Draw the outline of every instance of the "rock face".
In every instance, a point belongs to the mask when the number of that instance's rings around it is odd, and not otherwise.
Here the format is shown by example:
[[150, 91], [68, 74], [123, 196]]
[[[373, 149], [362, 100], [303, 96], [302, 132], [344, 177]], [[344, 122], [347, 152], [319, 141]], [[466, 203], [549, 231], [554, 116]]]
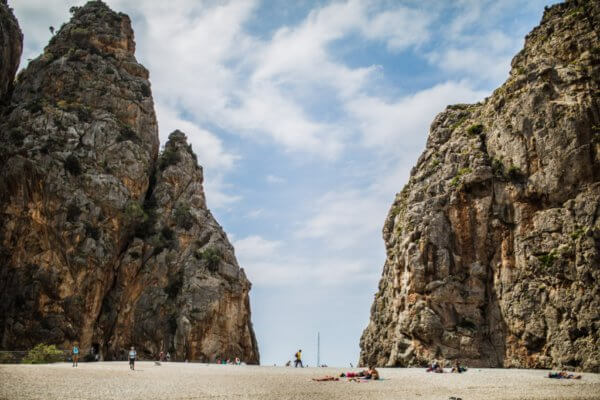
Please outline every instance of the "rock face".
[[69, 347], [77, 340], [83, 349], [91, 348], [105, 359], [120, 359], [132, 344], [142, 357], [153, 357], [161, 351], [171, 351], [172, 358], [209, 361], [219, 357], [239, 357], [248, 363], [259, 363], [259, 354], [251, 323], [248, 294], [251, 285], [237, 263], [232, 246], [205, 204], [202, 170], [183, 133], [174, 131], [160, 156], [157, 125], [147, 70], [134, 59], [135, 43], [129, 17], [114, 12], [99, 0], [72, 9], [73, 17], [52, 39], [44, 52], [21, 73], [0, 125], [3, 146], [0, 152], [0, 289], [0, 347], [7, 349], [25, 349], [43, 341]]
[[13, 85], [13, 80], [18, 67], [22, 51], [23, 36], [20, 30], [18, 23], [11, 10], [8, 6], [6, 0], [0, 0], [0, 94], [0, 102], [11, 92]]
[[388, 256], [368, 324], [361, 339], [361, 363], [391, 366], [421, 366], [435, 358], [448, 361], [458, 359], [470, 366], [543, 368], [562, 367], [600, 372], [600, 31], [600, 2], [569, 1], [546, 9], [541, 24], [527, 36], [524, 49], [513, 59], [509, 80], [480, 104], [450, 106], [432, 122], [426, 148], [412, 172], [409, 182], [397, 196], [382, 229]]

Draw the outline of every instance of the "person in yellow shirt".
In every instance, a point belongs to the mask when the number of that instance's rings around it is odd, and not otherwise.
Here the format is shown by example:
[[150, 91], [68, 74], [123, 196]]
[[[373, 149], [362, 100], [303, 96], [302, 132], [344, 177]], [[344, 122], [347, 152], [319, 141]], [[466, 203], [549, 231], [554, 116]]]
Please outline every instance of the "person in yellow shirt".
[[295, 367], [298, 367], [299, 364], [303, 369], [302, 359], [301, 361], [302, 354], [302, 350], [300, 349], [295, 355], [295, 362], [294, 360]]

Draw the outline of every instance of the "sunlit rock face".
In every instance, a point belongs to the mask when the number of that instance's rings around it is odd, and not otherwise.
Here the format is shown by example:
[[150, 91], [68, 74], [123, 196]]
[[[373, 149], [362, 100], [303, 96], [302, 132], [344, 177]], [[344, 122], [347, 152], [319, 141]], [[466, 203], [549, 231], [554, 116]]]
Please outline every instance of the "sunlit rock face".
[[361, 339], [361, 363], [391, 366], [421, 366], [434, 359], [450, 361], [458, 359], [470, 366], [543, 368], [564, 367], [600, 372], [600, 35], [600, 4], [596, 1], [569, 1], [547, 8], [540, 24], [526, 38], [524, 49], [513, 58], [509, 80], [481, 103], [450, 106], [432, 122], [426, 148], [412, 171], [409, 182], [396, 197], [382, 230], [388, 254], [371, 312], [371, 320]]
[[[161, 154], [148, 70], [136, 61], [134, 36], [129, 16], [111, 11], [102, 1], [93, 1], [72, 9], [72, 20], [60, 28], [42, 54], [19, 73], [14, 89], [2, 108], [0, 162], [0, 332], [0, 347], [7, 349], [27, 349], [40, 342], [55, 343], [67, 348], [77, 341], [83, 349], [93, 348], [105, 359], [120, 359], [132, 344], [142, 357], [154, 357], [161, 351], [169, 351], [174, 359], [211, 361], [218, 357], [239, 357], [248, 363], [259, 363], [259, 353], [251, 322], [248, 295], [251, 285], [237, 263], [231, 243], [206, 206], [202, 170], [183, 132], [173, 131]], [[9, 54], [22, 44], [2, 39], [2, 54]], [[17, 25], [2, 3], [2, 27]]]

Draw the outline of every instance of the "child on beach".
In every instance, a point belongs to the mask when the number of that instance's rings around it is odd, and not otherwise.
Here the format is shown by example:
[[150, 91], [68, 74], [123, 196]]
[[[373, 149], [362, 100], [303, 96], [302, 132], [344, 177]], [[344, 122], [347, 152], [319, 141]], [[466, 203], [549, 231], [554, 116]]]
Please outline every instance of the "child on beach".
[[134, 346], [132, 346], [129, 352], [129, 361], [130, 369], [133, 370], [134, 370], [134, 365], [137, 354], [134, 348]]
[[78, 367], [78, 359], [79, 351], [78, 344], [76, 341], [73, 347], [72, 352], [73, 367]]

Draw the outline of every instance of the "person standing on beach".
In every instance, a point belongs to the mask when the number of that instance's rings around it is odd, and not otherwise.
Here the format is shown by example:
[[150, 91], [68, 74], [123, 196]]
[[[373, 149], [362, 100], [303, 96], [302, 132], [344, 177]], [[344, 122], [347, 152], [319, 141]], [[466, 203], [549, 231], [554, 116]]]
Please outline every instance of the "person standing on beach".
[[134, 370], [134, 365], [137, 354], [135, 350], [134, 346], [132, 346], [129, 352], [129, 361], [130, 369], [133, 370]]
[[300, 349], [295, 355], [295, 362], [294, 360], [295, 367], [298, 367], [299, 364], [301, 368], [303, 368], [302, 359], [301, 361], [302, 354], [302, 350]]
[[73, 367], [78, 367], [78, 359], [79, 351], [78, 344], [76, 341], [73, 347], [72, 352]]

